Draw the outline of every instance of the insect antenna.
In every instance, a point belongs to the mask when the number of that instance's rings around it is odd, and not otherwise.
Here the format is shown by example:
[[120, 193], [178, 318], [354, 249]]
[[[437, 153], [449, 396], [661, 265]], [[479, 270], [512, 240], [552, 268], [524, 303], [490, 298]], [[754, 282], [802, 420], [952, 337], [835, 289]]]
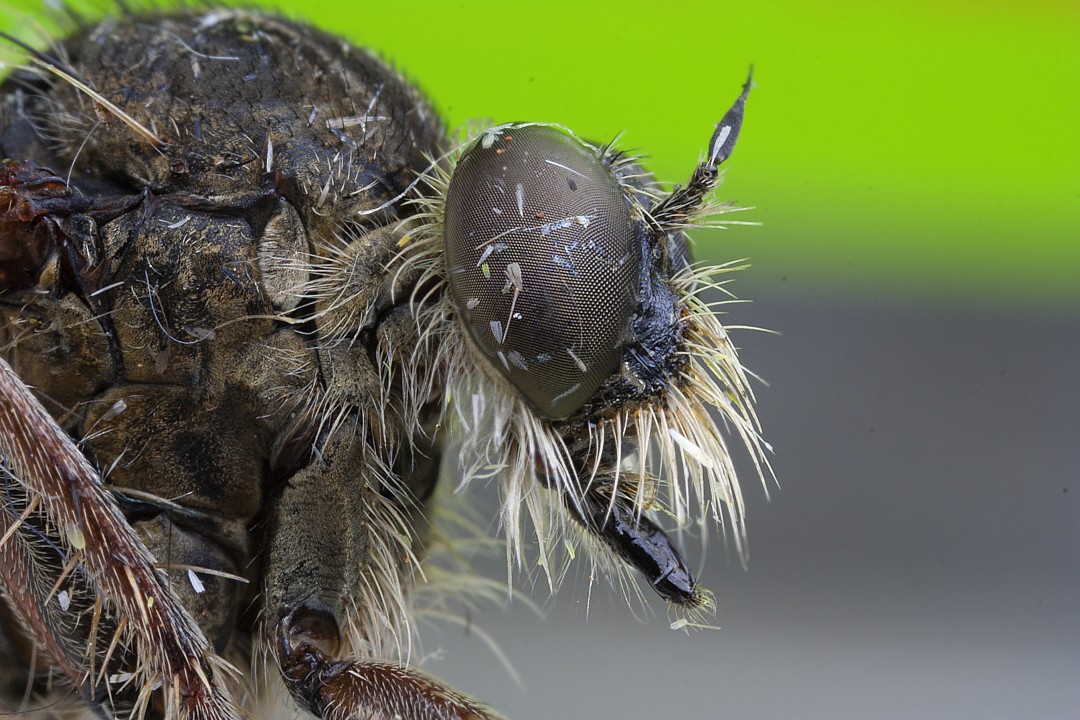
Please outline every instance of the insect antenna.
[[677, 188], [652, 208], [648, 213], [655, 230], [661, 232], [686, 227], [694, 217], [701, 215], [706, 196], [716, 186], [719, 176], [718, 166], [730, 157], [739, 135], [745, 108], [745, 101], [752, 86], [753, 70], [752, 66], [741, 93], [719, 122], [711, 138], [705, 160], [698, 165], [686, 186]]

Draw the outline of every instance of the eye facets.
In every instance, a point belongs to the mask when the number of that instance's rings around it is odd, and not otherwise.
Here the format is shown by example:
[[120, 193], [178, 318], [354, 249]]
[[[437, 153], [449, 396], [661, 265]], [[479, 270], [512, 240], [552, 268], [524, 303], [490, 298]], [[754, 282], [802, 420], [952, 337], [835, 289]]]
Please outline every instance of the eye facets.
[[580, 408], [618, 367], [628, 324], [637, 306], [637, 291], [641, 265], [640, 248], [632, 240], [630, 209], [620, 185], [592, 148], [556, 127], [527, 124], [487, 134], [463, 155], [452, 177], [446, 200], [445, 254], [454, 305], [476, 349], [532, 404], [539, 414], [550, 419], [564, 419]]

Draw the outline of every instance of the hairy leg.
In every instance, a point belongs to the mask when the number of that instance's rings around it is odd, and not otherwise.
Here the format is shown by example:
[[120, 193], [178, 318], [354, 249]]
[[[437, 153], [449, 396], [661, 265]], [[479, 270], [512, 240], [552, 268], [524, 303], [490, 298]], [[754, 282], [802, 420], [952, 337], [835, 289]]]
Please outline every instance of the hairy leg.
[[[181, 718], [212, 720], [239, 717], [220, 681], [213, 653], [197, 625], [177, 599], [164, 575], [154, 568], [154, 560], [134, 532], [86, 459], [4, 360], [0, 362], [0, 448], [11, 485], [0, 518], [0, 574], [13, 608], [37, 645], [88, 700], [100, 704], [109, 700], [101, 685], [109, 678], [91, 671], [95, 661], [106, 666], [118, 646], [127, 645], [137, 660], [132, 679], [140, 704], [149, 703], [152, 687], [161, 683], [165, 710]], [[109, 646], [94, 645], [88, 665], [85, 651], [81, 654], [55, 609], [66, 610], [54, 588], [43, 581], [60, 566], [60, 574], [84, 577], [79, 587], [95, 590], [92, 619], [114, 618], [118, 628]], [[24, 519], [40, 512], [67, 562], [50, 559], [47, 538], [44, 562], [38, 562], [42, 545], [25, 542]], [[99, 635], [92, 629], [86, 631], [92, 644]]]
[[[431, 475], [427, 480], [407, 476], [399, 481], [362, 439], [341, 431], [328, 445], [321, 459], [295, 475], [277, 503], [267, 570], [265, 639], [280, 668], [285, 685], [300, 706], [327, 720], [373, 720], [404, 716], [412, 720], [496, 720], [500, 715], [408, 665], [378, 659], [390, 654], [404, 655], [400, 647], [408, 642], [410, 615], [407, 597], [420, 550], [412, 548], [426, 535], [424, 514], [403, 495], [405, 488], [434, 482], [439, 463], [408, 463], [416, 474]], [[385, 490], [396, 486], [400, 493]]]

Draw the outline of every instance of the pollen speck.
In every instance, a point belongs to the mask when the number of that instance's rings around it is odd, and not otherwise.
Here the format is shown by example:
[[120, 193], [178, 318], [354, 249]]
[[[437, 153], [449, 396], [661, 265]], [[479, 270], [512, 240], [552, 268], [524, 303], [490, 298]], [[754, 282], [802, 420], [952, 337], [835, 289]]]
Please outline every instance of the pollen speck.
[[85, 549], [86, 545], [85, 537], [80, 528], [76, 526], [68, 526], [66, 534], [68, 541], [74, 549], [79, 550]]

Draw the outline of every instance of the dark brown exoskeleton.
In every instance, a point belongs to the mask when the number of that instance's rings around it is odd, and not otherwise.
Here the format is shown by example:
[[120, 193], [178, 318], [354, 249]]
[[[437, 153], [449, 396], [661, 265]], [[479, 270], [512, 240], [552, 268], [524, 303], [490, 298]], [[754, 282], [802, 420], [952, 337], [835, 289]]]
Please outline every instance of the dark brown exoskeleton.
[[299, 706], [322, 718], [432, 720], [496, 718], [496, 713], [407, 665], [402, 639], [411, 631], [413, 588], [431, 547], [432, 504], [445, 428], [461, 429], [462, 472], [501, 477], [504, 527], [519, 561], [523, 555], [521, 509], [526, 508], [552, 579], [562, 571], [552, 554], [570, 540], [585, 543], [595, 561], [638, 570], [662, 597], [692, 613], [712, 603], [654, 517], [663, 511], [683, 523], [695, 497], [705, 513], [741, 524], [742, 505], [727, 449], [708, 408], [718, 409], [759, 462], [762, 448], [742, 368], [721, 325], [697, 296], [707, 272], [690, 264], [684, 229], [705, 213], [704, 200], [738, 135], [747, 87], [716, 130], [707, 155], [687, 187], [664, 193], [632, 160], [550, 125], [501, 125], [454, 149], [425, 98], [372, 55], [311, 28], [254, 12], [216, 11], [126, 17], [83, 28], [45, 54], [28, 50], [27, 64], [0, 86], [0, 393], [0, 704], [73, 691], [88, 708], [105, 717], [234, 718], [241, 715], [236, 679], [263, 656]]

